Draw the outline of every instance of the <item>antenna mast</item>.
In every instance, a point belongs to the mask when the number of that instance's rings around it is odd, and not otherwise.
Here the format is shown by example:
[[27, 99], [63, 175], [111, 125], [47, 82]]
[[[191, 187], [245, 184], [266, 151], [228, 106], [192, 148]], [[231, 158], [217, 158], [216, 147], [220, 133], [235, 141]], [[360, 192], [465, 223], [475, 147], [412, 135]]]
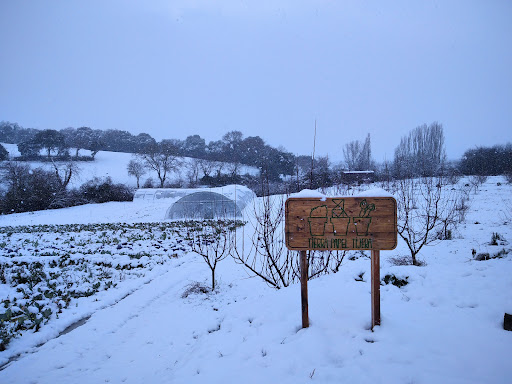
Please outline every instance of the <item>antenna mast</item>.
[[314, 162], [316, 143], [317, 124], [317, 120], [315, 119], [314, 141], [313, 146], [312, 159], [311, 166], [310, 185], [310, 189], [313, 189], [313, 172]]

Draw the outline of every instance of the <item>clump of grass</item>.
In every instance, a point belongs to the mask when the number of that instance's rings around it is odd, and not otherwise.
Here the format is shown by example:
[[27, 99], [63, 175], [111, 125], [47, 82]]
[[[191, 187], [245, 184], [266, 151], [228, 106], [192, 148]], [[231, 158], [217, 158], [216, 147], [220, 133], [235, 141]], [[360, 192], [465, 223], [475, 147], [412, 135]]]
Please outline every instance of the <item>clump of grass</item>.
[[207, 294], [211, 292], [211, 289], [207, 287], [203, 284], [199, 282], [195, 282], [187, 286], [181, 297], [186, 298], [192, 295]]
[[412, 265], [421, 266], [425, 266], [427, 265], [425, 261], [420, 259], [416, 259], [416, 264], [413, 264], [411, 257], [407, 256], [397, 256], [395, 257], [390, 257], [389, 260], [390, 263], [395, 266], [405, 266]]

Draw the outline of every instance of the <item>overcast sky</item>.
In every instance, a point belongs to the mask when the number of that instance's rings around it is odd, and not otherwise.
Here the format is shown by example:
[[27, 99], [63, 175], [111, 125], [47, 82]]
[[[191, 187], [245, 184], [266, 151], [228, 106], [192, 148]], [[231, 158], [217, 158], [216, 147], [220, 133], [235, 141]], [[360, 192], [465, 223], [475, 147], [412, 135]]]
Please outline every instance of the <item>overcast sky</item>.
[[373, 154], [376, 160], [391, 159], [401, 137], [417, 126], [438, 121], [444, 125], [448, 158], [458, 158], [469, 148], [512, 142], [512, 1], [317, 1], [239, 0], [209, 1], [180, 0], [16, 1], [0, 0], [0, 120], [16, 122], [22, 126], [43, 129], [88, 126], [95, 129], [121, 129], [136, 134], [146, 131], [158, 140], [169, 138], [185, 139], [188, 135], [199, 134], [207, 140], [218, 140], [228, 131], [241, 130], [245, 137], [259, 135], [270, 145], [283, 147], [295, 154], [312, 154], [315, 118], [317, 122], [317, 154], [330, 156], [333, 161], [341, 161], [343, 144], [371, 134]]

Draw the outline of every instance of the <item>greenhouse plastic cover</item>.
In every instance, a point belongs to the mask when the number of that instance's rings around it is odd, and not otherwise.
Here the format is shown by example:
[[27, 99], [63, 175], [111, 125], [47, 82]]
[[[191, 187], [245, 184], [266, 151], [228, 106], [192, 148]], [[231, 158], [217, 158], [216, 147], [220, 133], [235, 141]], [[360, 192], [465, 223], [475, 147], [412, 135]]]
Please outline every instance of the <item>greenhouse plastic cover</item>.
[[149, 189], [139, 189], [135, 192], [134, 201], [141, 201], [154, 202], [159, 201], [164, 202], [167, 200], [172, 204], [167, 210], [165, 219], [209, 219], [231, 217], [240, 217], [243, 210], [256, 196], [249, 188], [239, 185], [228, 185], [228, 186], [212, 188], [191, 188], [185, 189], [171, 188]]

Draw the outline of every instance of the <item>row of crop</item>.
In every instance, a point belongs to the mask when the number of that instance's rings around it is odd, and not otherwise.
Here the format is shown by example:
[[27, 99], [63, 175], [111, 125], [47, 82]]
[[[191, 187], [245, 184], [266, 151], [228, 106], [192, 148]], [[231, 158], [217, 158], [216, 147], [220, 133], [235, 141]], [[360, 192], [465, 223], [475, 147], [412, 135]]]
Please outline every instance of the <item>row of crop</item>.
[[32, 234], [42, 232], [61, 233], [61, 234], [87, 231], [90, 232], [111, 232], [116, 231], [139, 230], [148, 232], [157, 231], [176, 230], [178, 231], [215, 225], [223, 223], [225, 221], [207, 220], [186, 220], [184, 221], [154, 222], [126, 223], [103, 223], [81, 224], [51, 224], [35, 225], [13, 226], [6, 226], [0, 227], [0, 234], [12, 235], [14, 233], [30, 233]]
[[58, 318], [60, 313], [72, 303], [73, 299], [92, 296], [101, 290], [108, 290], [124, 280], [142, 277], [156, 265], [166, 263], [171, 258], [157, 257], [153, 259], [146, 256], [146, 262], [137, 261], [121, 262], [115, 258], [110, 261], [100, 258], [96, 260], [84, 257], [76, 258], [69, 255], [57, 257], [35, 259], [31, 261], [17, 260], [0, 264], [0, 282], [12, 288], [14, 292], [1, 300], [0, 311], [0, 350], [5, 349], [11, 338], [20, 336], [23, 332], [31, 330], [35, 332], [52, 318]]
[[56, 318], [71, 305], [79, 305], [77, 299], [92, 296], [101, 291], [111, 289], [126, 280], [140, 278], [157, 265], [161, 265], [191, 250], [190, 233], [196, 231], [211, 231], [216, 234], [219, 228], [232, 224], [213, 221], [191, 221], [187, 222], [115, 224], [65, 225], [49, 225], [6, 227], [0, 227], [0, 283], [5, 287], [0, 291], [9, 293], [0, 298], [0, 350], [5, 350], [11, 340], [28, 332], [36, 332], [49, 321]]

